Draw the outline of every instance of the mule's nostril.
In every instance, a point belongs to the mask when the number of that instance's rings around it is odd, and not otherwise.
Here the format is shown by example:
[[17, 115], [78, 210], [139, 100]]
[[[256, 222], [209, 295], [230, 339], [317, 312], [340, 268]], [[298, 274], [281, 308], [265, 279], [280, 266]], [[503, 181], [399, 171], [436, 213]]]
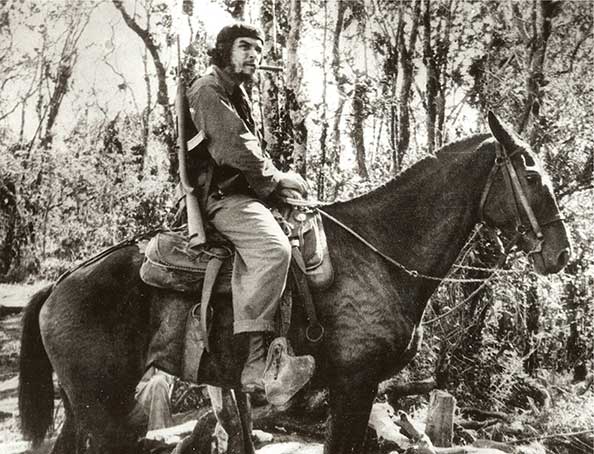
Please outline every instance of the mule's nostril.
[[566, 248], [559, 254], [557, 263], [559, 267], [559, 269], [561, 269], [566, 266], [569, 261], [570, 256], [570, 252], [568, 248]]

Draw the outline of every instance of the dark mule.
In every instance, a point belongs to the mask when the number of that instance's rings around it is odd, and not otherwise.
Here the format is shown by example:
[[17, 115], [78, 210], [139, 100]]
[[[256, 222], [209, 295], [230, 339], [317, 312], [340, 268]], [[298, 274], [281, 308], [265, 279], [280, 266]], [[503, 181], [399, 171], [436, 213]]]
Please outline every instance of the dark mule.
[[[451, 267], [476, 223], [482, 221], [512, 235], [520, 229], [519, 247], [529, 254], [539, 274], [557, 273], [568, 262], [570, 247], [548, 177], [534, 154], [491, 114], [488, 119], [494, 137], [477, 135], [444, 147], [433, 157], [426, 158], [389, 183], [365, 196], [324, 207], [325, 212], [356, 232], [411, 273], [372, 250], [339, 224], [326, 218], [324, 223], [337, 277], [331, 289], [315, 295], [320, 320], [327, 330], [322, 345], [316, 350], [317, 380], [330, 387], [330, 418], [325, 447], [326, 454], [362, 452], [369, 413], [379, 382], [401, 370], [414, 355], [421, 337], [421, 322], [427, 301], [440, 282], [426, 276], [443, 277]], [[99, 453], [132, 452], [138, 434], [127, 424], [126, 416], [133, 406], [133, 389], [142, 374], [151, 327], [150, 302], [164, 298], [167, 292], [147, 287], [137, 276], [142, 257], [136, 246], [128, 246], [70, 274], [51, 291], [45, 290], [33, 298], [25, 314], [22, 343], [20, 404], [23, 430], [31, 439], [42, 439], [51, 420], [51, 367], [55, 371], [63, 388], [67, 418], [53, 452], [80, 452]], [[228, 303], [214, 318], [223, 327], [215, 331], [213, 358], [208, 359], [203, 382], [232, 388], [238, 375], [229, 321]], [[298, 352], [307, 350], [301, 331], [295, 328], [290, 336]]]

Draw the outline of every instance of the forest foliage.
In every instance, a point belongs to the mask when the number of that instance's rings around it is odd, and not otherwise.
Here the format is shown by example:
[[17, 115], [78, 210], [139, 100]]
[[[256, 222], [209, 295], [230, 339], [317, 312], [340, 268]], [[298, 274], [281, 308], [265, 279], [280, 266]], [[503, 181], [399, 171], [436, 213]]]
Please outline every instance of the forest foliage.
[[[281, 71], [262, 71], [253, 89], [254, 106], [269, 153], [281, 168], [293, 168], [307, 177], [317, 198], [326, 201], [349, 198], [378, 186], [448, 142], [486, 129], [485, 114], [491, 109], [511, 124], [541, 156], [553, 182], [573, 243], [572, 261], [561, 274], [544, 278], [533, 273], [524, 257], [512, 255], [497, 274], [477, 268], [492, 268], [498, 259], [491, 237], [479, 233], [463, 263], [471, 268], [455, 271], [457, 276], [491, 278], [487, 285], [473, 297], [474, 284], [443, 285], [433, 298], [425, 318], [428, 332], [423, 352], [408, 373], [412, 376], [434, 375], [440, 384], [470, 403], [500, 409], [529, 405], [525, 388], [547, 380], [548, 373], [591, 370], [594, 327], [593, 199], [594, 101], [591, 70], [594, 66], [592, 3], [575, 0], [485, 0], [271, 0], [253, 1], [222, 0], [209, 2], [226, 17], [243, 18], [259, 24], [266, 34], [265, 60]], [[76, 263], [121, 240], [170, 224], [175, 210], [176, 147], [173, 103], [177, 78], [176, 36], [183, 33], [182, 56], [186, 73], [199, 75], [207, 66], [206, 48], [212, 40], [213, 17], [205, 2], [142, 0], [100, 0], [45, 2], [8, 0], [1, 5], [0, 24], [0, 281], [11, 282], [56, 277]], [[193, 16], [182, 15], [182, 7], [193, 6]]]

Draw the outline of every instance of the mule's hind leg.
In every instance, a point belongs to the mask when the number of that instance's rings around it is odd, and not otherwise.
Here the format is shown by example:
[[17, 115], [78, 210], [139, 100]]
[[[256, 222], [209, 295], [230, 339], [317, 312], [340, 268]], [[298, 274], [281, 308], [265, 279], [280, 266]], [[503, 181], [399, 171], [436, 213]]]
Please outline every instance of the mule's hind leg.
[[[227, 440], [227, 452], [241, 454], [253, 454], [255, 451], [251, 438], [251, 422], [246, 428], [241, 410], [248, 408], [244, 401], [239, 406], [234, 393], [231, 389], [210, 386], [206, 386], [210, 397], [212, 407], [219, 425], [226, 434]], [[245, 399], [245, 394], [241, 393], [240, 399]]]
[[372, 404], [377, 391], [377, 385], [363, 384], [343, 386], [335, 385], [330, 388], [330, 418], [324, 454], [361, 454], [365, 452], [365, 438]]
[[60, 389], [62, 400], [64, 407], [65, 418], [59, 434], [51, 450], [51, 454], [70, 454], [76, 452], [76, 433], [74, 415], [70, 403], [66, 394], [63, 389]]
[[121, 411], [109, 401], [103, 402], [86, 400], [75, 407], [74, 412], [76, 416], [77, 430], [76, 436], [77, 454], [140, 454], [141, 447], [138, 440], [144, 431], [130, 424], [125, 411]]
[[252, 436], [253, 425], [252, 420], [252, 411], [250, 395], [244, 392], [239, 389], [235, 389], [234, 391], [241, 423], [244, 440], [246, 454], [255, 454], [255, 448]]

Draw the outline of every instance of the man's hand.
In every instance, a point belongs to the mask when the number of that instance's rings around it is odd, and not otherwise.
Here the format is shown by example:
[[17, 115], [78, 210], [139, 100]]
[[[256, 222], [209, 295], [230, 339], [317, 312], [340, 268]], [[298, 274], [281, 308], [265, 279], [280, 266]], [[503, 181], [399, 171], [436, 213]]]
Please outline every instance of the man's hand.
[[296, 191], [302, 195], [302, 196], [306, 196], [308, 192], [308, 186], [306, 181], [298, 174], [294, 172], [284, 172], [280, 180], [277, 188], [277, 192], [282, 195], [283, 192], [290, 193], [291, 190]]

